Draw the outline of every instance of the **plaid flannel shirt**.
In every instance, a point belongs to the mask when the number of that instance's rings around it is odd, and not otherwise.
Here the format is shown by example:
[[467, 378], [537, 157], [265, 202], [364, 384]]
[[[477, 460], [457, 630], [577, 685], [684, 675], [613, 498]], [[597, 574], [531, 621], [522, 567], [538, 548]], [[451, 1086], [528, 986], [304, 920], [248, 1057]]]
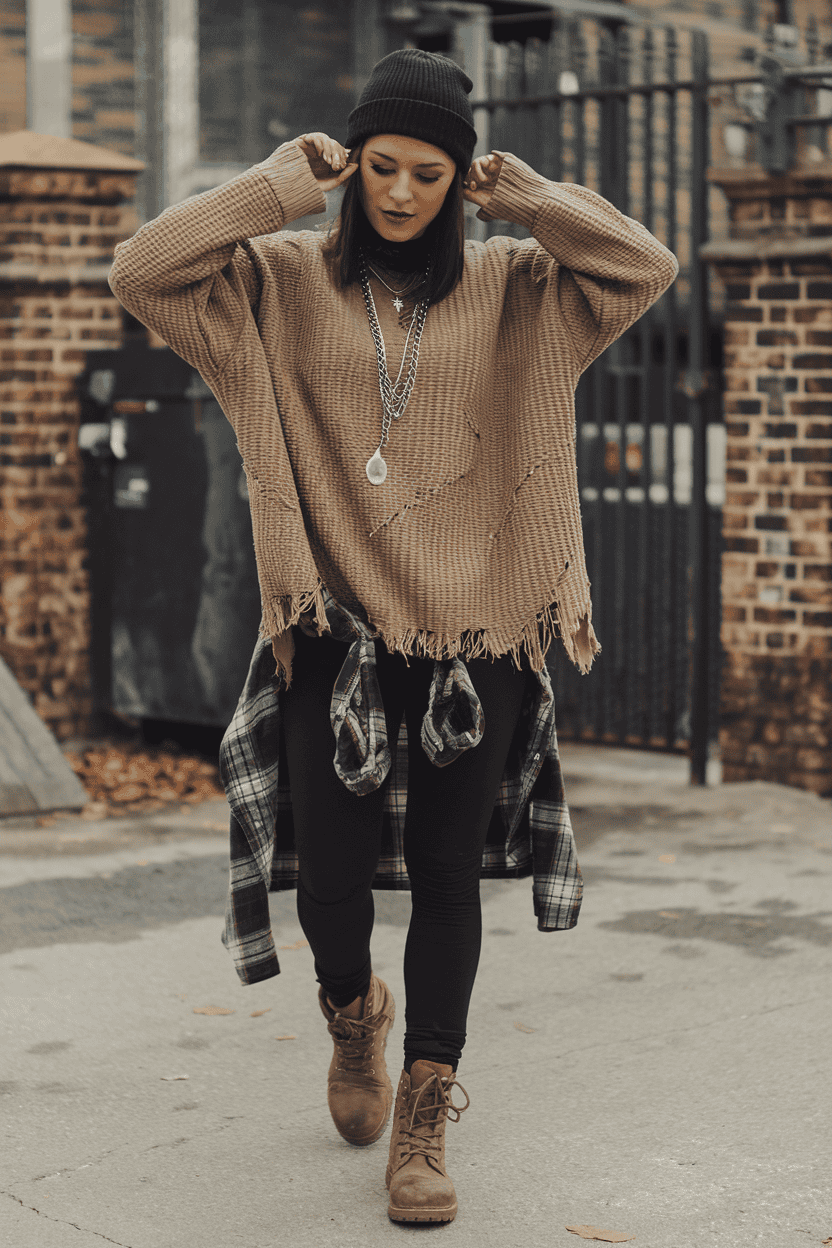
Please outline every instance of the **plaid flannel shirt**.
[[[281, 732], [282, 677], [277, 676], [269, 638], [258, 638], [237, 708], [220, 746], [220, 772], [231, 811], [230, 882], [223, 942], [232, 954], [240, 980], [250, 984], [280, 972], [270, 925], [268, 892], [297, 887], [298, 861], [294, 846], [291, 794]], [[564, 930], [576, 925], [581, 904], [582, 882], [564, 791], [556, 737], [554, 695], [547, 667], [529, 673], [523, 705], [496, 799], [482, 861], [481, 878], [532, 878], [533, 908], [540, 931]], [[334, 637], [351, 645], [334, 686], [331, 709], [335, 747], [333, 766], [344, 785], [360, 796], [378, 787], [393, 768], [384, 806], [382, 848], [373, 888], [409, 890], [403, 851], [403, 834], [406, 805], [408, 744], [405, 720], [391, 750], [376, 669], [373, 627], [339, 604], [324, 590], [327, 622]], [[420, 743], [435, 766], [448, 765], [482, 738], [484, 716], [462, 658], [435, 661]]]

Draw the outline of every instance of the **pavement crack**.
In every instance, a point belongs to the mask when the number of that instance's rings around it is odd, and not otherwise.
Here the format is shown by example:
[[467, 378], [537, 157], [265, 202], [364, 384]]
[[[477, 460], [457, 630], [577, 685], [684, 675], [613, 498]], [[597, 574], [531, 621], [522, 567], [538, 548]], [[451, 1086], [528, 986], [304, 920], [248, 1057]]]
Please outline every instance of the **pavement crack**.
[[669, 1028], [661, 1032], [657, 1031], [630, 1037], [616, 1036], [614, 1040], [585, 1045], [555, 1055], [559, 1059], [579, 1053], [583, 1053], [591, 1049], [602, 1049], [613, 1045], [642, 1044], [646, 1041], [653, 1041], [674, 1035], [704, 1030], [733, 1022], [751, 1020], [783, 1010], [796, 1008], [821, 999], [826, 1000], [825, 997], [817, 996], [802, 999], [796, 1002], [788, 1002], [740, 1015], [731, 1014], [726, 1017], [712, 1019], [682, 1027]]
[[46, 1174], [39, 1174], [34, 1176], [32, 1182], [39, 1182], [47, 1179], [54, 1178], [76, 1173], [84, 1169], [99, 1165], [100, 1164], [119, 1150], [114, 1148], [107, 1150], [97, 1158], [77, 1166], [69, 1167], [65, 1167], [57, 1171]]
[[83, 1233], [91, 1234], [107, 1242], [115, 1245], [119, 1248], [131, 1248], [125, 1244], [121, 1241], [115, 1241], [105, 1235], [90, 1228], [85, 1228], [67, 1219], [56, 1218], [32, 1206], [27, 1205], [23, 1200], [10, 1191], [0, 1191], [0, 1195], [5, 1196], [17, 1203], [23, 1208], [57, 1224], [69, 1225]]

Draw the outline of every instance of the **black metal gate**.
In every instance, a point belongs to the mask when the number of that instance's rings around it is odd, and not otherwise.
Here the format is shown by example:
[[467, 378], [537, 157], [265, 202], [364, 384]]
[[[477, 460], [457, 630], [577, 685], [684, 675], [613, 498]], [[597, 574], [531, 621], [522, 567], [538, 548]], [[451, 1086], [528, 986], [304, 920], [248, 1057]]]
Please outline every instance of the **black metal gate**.
[[[589, 369], [576, 394], [578, 465], [588, 569], [593, 588], [594, 622], [603, 650], [591, 673], [583, 678], [553, 646], [549, 659], [557, 697], [560, 735], [691, 753], [693, 777], [703, 783], [708, 743], [718, 732], [719, 604], [724, 441], [719, 397], [707, 383], [718, 361], [720, 334], [709, 322], [706, 270], [697, 250], [707, 237], [708, 44], [701, 31], [678, 36], [673, 28], [640, 27], [635, 38], [630, 26], [552, 15], [549, 39], [506, 44], [492, 42], [487, 54], [487, 93], [474, 107], [483, 148], [511, 150], [549, 178], [588, 185], [647, 226], [680, 258], [680, 278], [655, 306]], [[486, 235], [513, 229], [498, 221], [486, 227]]]

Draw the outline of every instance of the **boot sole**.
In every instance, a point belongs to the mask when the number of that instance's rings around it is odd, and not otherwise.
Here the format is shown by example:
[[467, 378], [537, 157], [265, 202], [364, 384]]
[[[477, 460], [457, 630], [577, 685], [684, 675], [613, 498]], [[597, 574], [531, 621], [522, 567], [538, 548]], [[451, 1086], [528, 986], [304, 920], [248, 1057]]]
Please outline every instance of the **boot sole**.
[[390, 1120], [394, 1102], [394, 1093], [392, 1084], [386, 1072], [386, 1046], [388, 1037], [395, 1021], [395, 1003], [391, 998], [391, 1008], [390, 1023], [383, 1037], [382, 1052], [382, 1058], [385, 1062], [385, 1075], [389, 1101], [387, 1112], [380, 1126], [372, 1136], [365, 1139], [360, 1139], [347, 1135], [342, 1132], [334, 1118], [333, 1122], [339, 1134], [346, 1142], [355, 1147], [363, 1148], [371, 1145], [378, 1141], [385, 1132]]
[[391, 1204], [388, 1208], [388, 1217], [392, 1220], [399, 1222], [450, 1222], [455, 1219], [458, 1209], [458, 1203], [451, 1208], [439, 1209], [433, 1209], [427, 1208], [416, 1210], [396, 1207]]

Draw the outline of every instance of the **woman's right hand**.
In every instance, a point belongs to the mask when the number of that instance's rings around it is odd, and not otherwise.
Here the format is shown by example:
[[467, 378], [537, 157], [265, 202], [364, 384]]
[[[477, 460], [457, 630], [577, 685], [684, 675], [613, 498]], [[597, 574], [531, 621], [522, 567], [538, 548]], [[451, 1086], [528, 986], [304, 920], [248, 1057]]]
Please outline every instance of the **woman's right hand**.
[[322, 191], [329, 192], [344, 184], [358, 169], [357, 156], [351, 160], [349, 150], [322, 132], [313, 132], [301, 136], [295, 141], [307, 157], [311, 170]]

